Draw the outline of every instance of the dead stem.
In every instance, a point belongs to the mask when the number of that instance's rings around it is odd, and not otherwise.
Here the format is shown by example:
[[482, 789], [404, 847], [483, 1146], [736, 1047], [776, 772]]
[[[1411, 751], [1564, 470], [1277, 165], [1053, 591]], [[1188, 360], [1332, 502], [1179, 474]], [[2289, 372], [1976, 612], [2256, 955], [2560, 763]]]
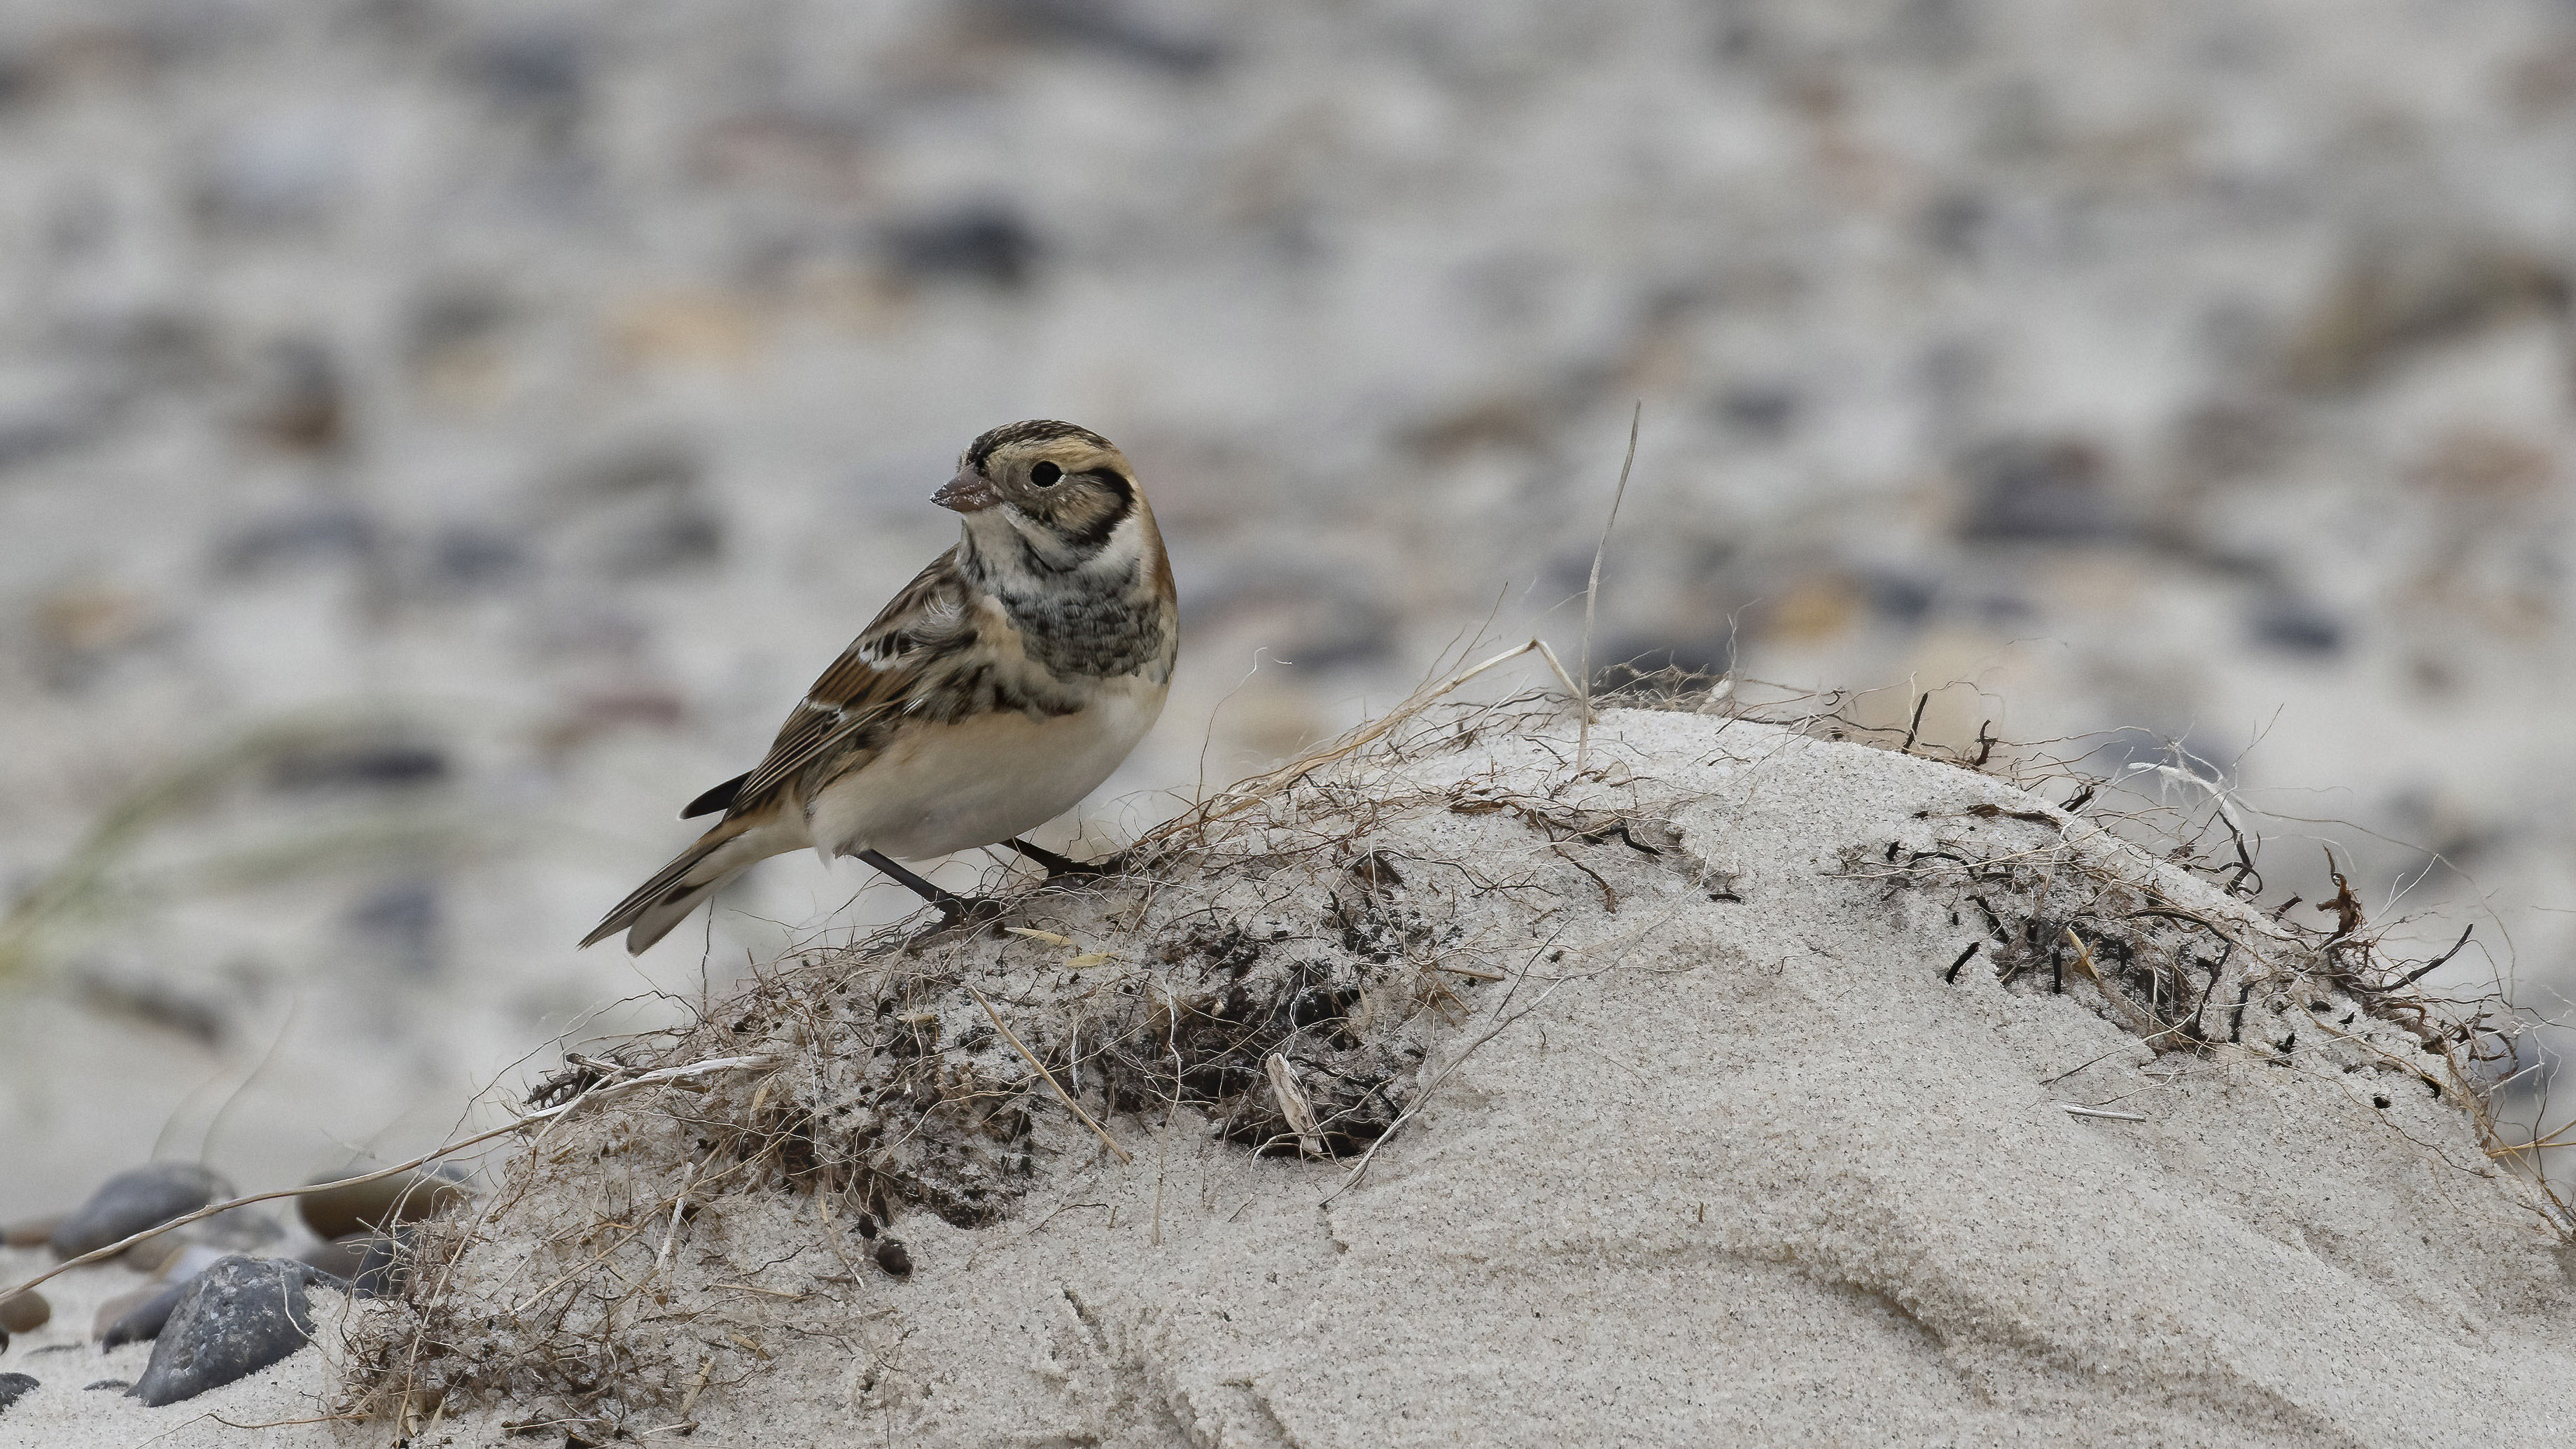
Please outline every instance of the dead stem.
[[1642, 412], [1642, 400], [1635, 405], [1626, 451], [1608, 515], [1592, 562], [1586, 590], [1583, 629], [1579, 657], [1582, 675], [1578, 696], [1579, 719], [1575, 774], [1583, 773], [1594, 714], [1592, 695], [1591, 645], [1594, 635], [1596, 607], [1604, 555], [1631, 474], [1637, 448]]

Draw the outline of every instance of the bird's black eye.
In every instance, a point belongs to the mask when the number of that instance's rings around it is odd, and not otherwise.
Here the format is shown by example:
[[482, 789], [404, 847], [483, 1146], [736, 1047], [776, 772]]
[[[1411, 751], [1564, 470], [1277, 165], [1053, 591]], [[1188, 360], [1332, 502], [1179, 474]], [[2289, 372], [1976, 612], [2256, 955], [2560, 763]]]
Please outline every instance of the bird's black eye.
[[1030, 481], [1036, 486], [1042, 488], [1050, 487], [1057, 483], [1063, 475], [1063, 469], [1051, 461], [1040, 461], [1030, 471]]

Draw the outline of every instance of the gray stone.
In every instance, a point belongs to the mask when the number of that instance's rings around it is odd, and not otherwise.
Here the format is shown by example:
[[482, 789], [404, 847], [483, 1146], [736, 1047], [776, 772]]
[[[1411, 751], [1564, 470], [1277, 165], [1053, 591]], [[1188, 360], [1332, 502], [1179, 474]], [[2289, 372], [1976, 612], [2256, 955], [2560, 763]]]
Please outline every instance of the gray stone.
[[174, 1403], [245, 1376], [289, 1356], [309, 1342], [315, 1329], [306, 1290], [309, 1284], [337, 1285], [308, 1265], [288, 1259], [256, 1259], [235, 1256], [217, 1262], [191, 1282], [160, 1335], [144, 1374], [129, 1393], [151, 1407]]
[[26, 1393], [40, 1386], [40, 1381], [28, 1375], [17, 1373], [0, 1373], [0, 1411], [5, 1411]]
[[54, 1254], [65, 1259], [79, 1256], [206, 1206], [210, 1202], [233, 1193], [230, 1182], [194, 1164], [156, 1163], [114, 1175], [52, 1233], [49, 1244]]

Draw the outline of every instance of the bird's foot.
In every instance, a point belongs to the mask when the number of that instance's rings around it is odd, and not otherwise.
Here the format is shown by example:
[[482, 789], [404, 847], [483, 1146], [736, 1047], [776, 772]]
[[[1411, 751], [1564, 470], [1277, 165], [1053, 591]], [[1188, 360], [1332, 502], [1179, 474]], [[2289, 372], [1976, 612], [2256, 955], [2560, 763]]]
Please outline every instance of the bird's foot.
[[966, 928], [979, 927], [998, 919], [1005, 911], [1005, 903], [991, 898], [961, 896], [945, 893], [929, 902], [940, 914], [941, 923], [936, 932], [941, 934]]
[[1078, 862], [1059, 854], [1015, 838], [1004, 843], [1045, 869], [1050, 882], [1066, 879], [1084, 879], [1121, 874], [1126, 868], [1127, 853], [1123, 851], [1095, 862]]

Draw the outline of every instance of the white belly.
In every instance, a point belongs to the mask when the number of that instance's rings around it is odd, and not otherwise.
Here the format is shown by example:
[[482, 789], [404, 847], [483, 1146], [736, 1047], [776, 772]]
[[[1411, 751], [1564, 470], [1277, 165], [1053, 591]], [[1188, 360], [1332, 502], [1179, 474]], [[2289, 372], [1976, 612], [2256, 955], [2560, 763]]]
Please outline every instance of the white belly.
[[1133, 679], [1107, 683], [1095, 704], [1073, 715], [1039, 719], [1018, 713], [984, 715], [953, 725], [920, 727], [897, 736], [875, 760], [826, 788], [811, 805], [811, 838], [819, 849], [845, 855], [873, 849], [904, 859], [920, 859], [1011, 839], [1071, 809], [1112, 773], [1157, 719], [1166, 688]]

